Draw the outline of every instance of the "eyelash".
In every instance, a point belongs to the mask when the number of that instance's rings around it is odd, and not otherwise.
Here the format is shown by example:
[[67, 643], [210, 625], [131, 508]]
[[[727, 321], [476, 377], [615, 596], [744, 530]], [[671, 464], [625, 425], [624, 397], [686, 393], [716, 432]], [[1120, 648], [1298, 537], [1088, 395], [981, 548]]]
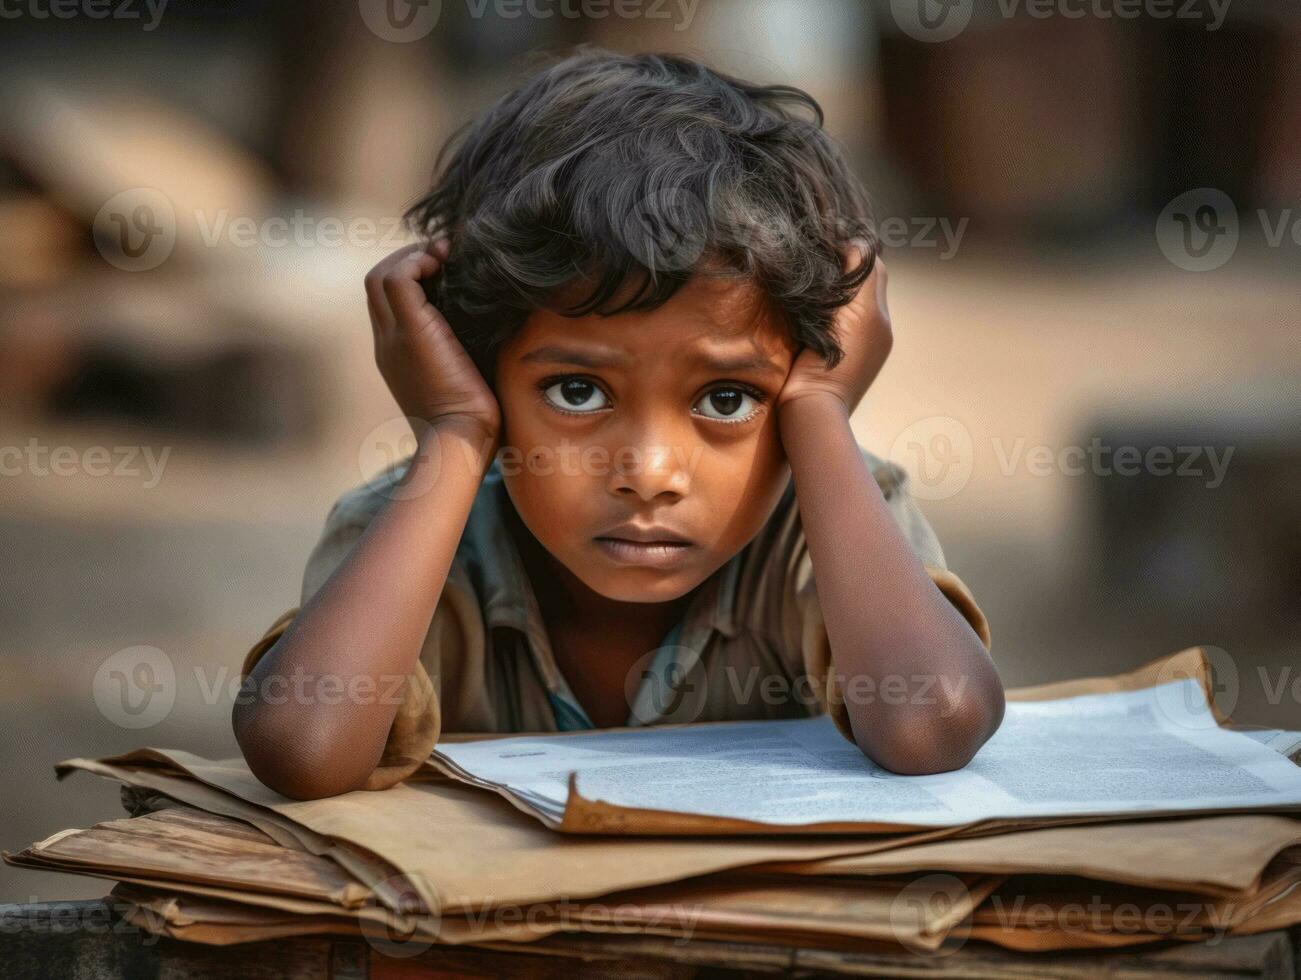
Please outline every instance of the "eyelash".
[[[581, 417], [597, 414], [593, 411], [583, 412], [571, 411], [561, 408], [546, 397], [546, 391], [558, 383], [574, 380], [584, 381], [605, 392], [600, 384], [593, 379], [584, 375], [566, 374], [549, 376], [538, 381], [536, 387], [539, 399], [548, 407], [561, 414]], [[767, 404], [769, 397], [766, 393], [750, 385], [740, 382], [726, 382], [717, 385], [704, 393], [703, 397], [721, 390], [738, 390], [754, 398], [760, 407]], [[708, 421], [728, 425], [742, 424], [753, 419], [759, 413], [757, 409], [746, 416], [735, 420], [704, 417]]]

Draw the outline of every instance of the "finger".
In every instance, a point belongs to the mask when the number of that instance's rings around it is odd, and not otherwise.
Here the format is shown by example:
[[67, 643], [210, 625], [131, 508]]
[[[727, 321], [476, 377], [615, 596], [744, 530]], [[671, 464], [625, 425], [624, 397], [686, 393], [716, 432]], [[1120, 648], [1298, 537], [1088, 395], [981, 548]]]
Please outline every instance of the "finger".
[[366, 296], [368, 314], [373, 327], [373, 331], [377, 341], [385, 334], [392, 329], [391, 314], [387, 307], [387, 303], [381, 298], [378, 302], [371, 290], [367, 285]]
[[419, 281], [437, 269], [437, 260], [425, 252], [408, 257], [388, 272], [382, 280], [383, 293], [393, 314], [397, 331], [425, 325], [434, 311]]
[[391, 269], [410, 255], [420, 250], [421, 245], [407, 245], [387, 255], [368, 272], [364, 279], [368, 310], [377, 338], [391, 332], [395, 326], [394, 318], [384, 294], [382, 284], [383, 278]]
[[[440, 265], [438, 259], [422, 250], [422, 246], [409, 246], [390, 257], [375, 268], [366, 278], [366, 290], [369, 310], [379, 338], [390, 335], [400, 327], [399, 320], [402, 313], [394, 305], [393, 297], [386, 285], [390, 280], [397, 279], [414, 286], [422, 301], [414, 307], [407, 303], [407, 316], [428, 302], [418, 281], [434, 274]], [[409, 293], [403, 289], [397, 295], [410, 297]]]
[[387, 255], [376, 264], [367, 275], [381, 277], [397, 265], [413, 254], [423, 253], [425, 247], [421, 244], [417, 243], [404, 246]]
[[451, 245], [450, 238], [442, 236], [433, 240], [429, 245], [427, 251], [441, 262], [445, 262], [450, 252]]

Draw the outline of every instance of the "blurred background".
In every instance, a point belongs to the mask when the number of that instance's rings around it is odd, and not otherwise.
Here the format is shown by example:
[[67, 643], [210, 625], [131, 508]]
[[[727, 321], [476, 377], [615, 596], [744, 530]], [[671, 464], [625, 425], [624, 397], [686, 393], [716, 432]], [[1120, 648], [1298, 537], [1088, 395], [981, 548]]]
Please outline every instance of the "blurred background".
[[[1269, 1], [1049, 0], [847, 2], [843, 0], [355, 0], [197, 5], [159, 0], [4, 0], [0, 51], [0, 693], [6, 737], [1, 743], [0, 846], [13, 851], [60, 829], [120, 817], [116, 784], [83, 775], [56, 784], [54, 762], [155, 744], [221, 758], [239, 753], [228, 722], [242, 654], [298, 596], [303, 563], [334, 497], [380, 468], [402, 440], [396, 410], [374, 369], [361, 277], [405, 239], [399, 215], [427, 187], [436, 151], [449, 134], [544, 56], [586, 41], [622, 51], [680, 51], [756, 81], [794, 83], [818, 98], [873, 196], [890, 269], [895, 352], [853, 421], [862, 444], [903, 464], [955, 570], [969, 585], [992, 621], [993, 654], [1009, 686], [1122, 670], [1191, 645], [1214, 647], [1224, 704], [1239, 722], [1301, 728], [1301, 407], [1301, 8]], [[2, 868], [0, 902], [98, 896], [93, 880]], [[123, 679], [165, 692], [146, 706], [120, 699]]]

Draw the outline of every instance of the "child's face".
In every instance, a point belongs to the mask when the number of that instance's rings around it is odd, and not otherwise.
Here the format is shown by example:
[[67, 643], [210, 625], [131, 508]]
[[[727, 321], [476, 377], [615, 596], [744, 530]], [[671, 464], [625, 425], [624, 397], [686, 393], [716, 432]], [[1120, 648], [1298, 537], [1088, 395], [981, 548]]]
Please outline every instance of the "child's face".
[[[774, 404], [792, 364], [796, 349], [787, 329], [749, 281], [696, 277], [655, 311], [571, 318], [547, 312], [536, 312], [498, 354], [496, 391], [504, 419], [501, 466], [506, 487], [523, 522], [545, 548], [593, 591], [610, 599], [631, 602], [670, 602], [693, 589], [749, 542], [765, 523], [789, 482], [790, 471], [779, 437]], [[674, 549], [634, 550], [598, 540], [624, 522], [667, 528], [691, 543]]]

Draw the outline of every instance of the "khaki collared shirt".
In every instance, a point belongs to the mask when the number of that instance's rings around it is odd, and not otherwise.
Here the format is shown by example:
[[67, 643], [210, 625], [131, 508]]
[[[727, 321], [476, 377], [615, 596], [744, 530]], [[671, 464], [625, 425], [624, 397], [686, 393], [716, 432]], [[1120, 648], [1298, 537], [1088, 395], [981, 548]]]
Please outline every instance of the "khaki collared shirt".
[[[846, 739], [853, 740], [840, 677], [834, 667], [792, 481], [767, 522], [753, 540], [701, 584], [680, 623], [630, 672], [628, 725], [798, 717], [828, 712]], [[442, 732], [547, 732], [592, 726], [555, 662], [538, 603], [504, 516], [510, 504], [498, 463], [494, 460], [476, 496], [414, 672], [400, 685], [401, 701], [381, 759], [365, 788], [384, 789], [411, 775], [429, 755]], [[280, 616], [243, 659], [243, 678], [344, 559], [393, 490], [410, 461], [406, 459], [336, 500], [306, 564], [299, 605]], [[906, 489], [906, 473], [895, 464], [861, 450], [895, 518], [936, 585], [964, 615], [989, 651], [989, 623], [965, 585], [947, 566], [938, 539]]]

